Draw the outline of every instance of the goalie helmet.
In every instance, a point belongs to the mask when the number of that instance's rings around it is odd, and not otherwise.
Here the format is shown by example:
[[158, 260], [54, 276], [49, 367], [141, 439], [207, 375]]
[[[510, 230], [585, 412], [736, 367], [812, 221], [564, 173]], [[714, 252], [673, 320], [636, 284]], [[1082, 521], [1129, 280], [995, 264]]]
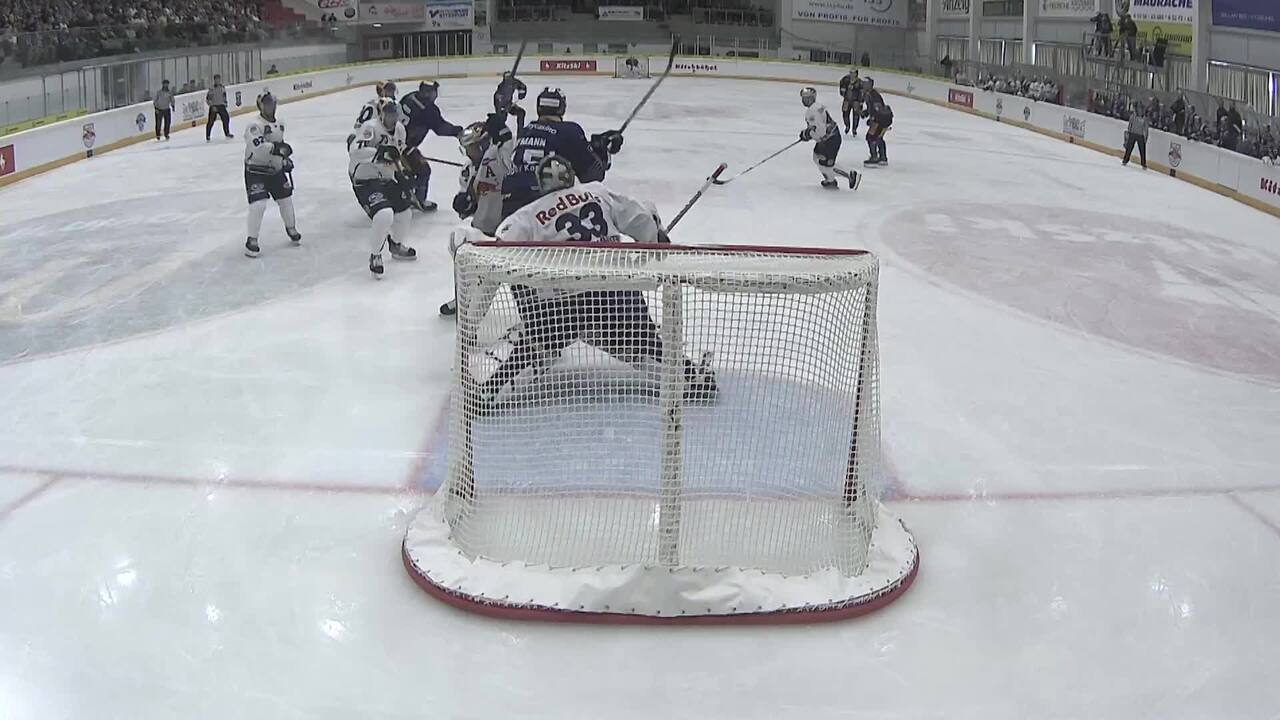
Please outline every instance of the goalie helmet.
[[802, 103], [805, 107], [811, 107], [816, 101], [816, 95], [817, 97], [816, 89], [812, 87], [805, 87], [800, 92], [800, 96]]
[[472, 122], [458, 136], [461, 152], [474, 164], [478, 164], [489, 146], [489, 141], [484, 122]]
[[268, 90], [259, 96], [256, 101], [256, 105], [259, 110], [262, 117], [271, 122], [275, 122], [278, 103], [274, 95]]
[[559, 190], [571, 187], [576, 183], [575, 173], [569, 161], [558, 155], [553, 154], [546, 157], [540, 162], [537, 168], [537, 179], [540, 191], [543, 195]]
[[538, 95], [536, 103], [538, 117], [550, 117], [563, 118], [567, 108], [566, 98], [559, 88], [554, 89], [547, 87]]

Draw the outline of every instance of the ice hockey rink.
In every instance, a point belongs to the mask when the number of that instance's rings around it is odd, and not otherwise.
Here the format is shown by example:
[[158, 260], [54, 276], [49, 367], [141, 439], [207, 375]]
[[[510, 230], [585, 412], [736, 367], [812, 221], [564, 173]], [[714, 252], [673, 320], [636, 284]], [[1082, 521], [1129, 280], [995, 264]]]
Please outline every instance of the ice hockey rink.
[[[784, 627], [612, 627], [496, 621], [463, 613], [425, 596], [403, 571], [399, 549], [408, 521], [443, 479], [453, 323], [436, 315], [453, 282], [447, 246], [457, 169], [436, 165], [431, 194], [442, 211], [415, 221], [416, 264], [390, 263], [381, 283], [367, 273], [367, 222], [347, 183], [344, 139], [368, 87], [281, 106], [280, 114], [295, 150], [299, 248], [290, 248], [274, 208], [268, 211], [258, 260], [244, 258], [243, 144], [189, 130], [70, 165], [0, 190], [0, 719], [213, 718], [1116, 718], [1276, 718], [1280, 702], [1280, 304], [1280, 220], [1194, 186], [1087, 149], [947, 109], [895, 97], [888, 168], [869, 170], [860, 190], [823, 191], [807, 148], [800, 146], [727, 186], [712, 188], [672, 234], [675, 242], [862, 247], [879, 255], [883, 438], [890, 504], [915, 533], [923, 560], [914, 587], [889, 608], [848, 622]], [[616, 190], [652, 200], [670, 218], [721, 160], [735, 173], [797, 137], [804, 118], [796, 84], [672, 77], [632, 125], [607, 181]], [[527, 76], [532, 96], [546, 83], [565, 90], [571, 118], [591, 132], [616, 127], [648, 86], [643, 81]], [[455, 124], [484, 118], [496, 78], [442, 81], [440, 107]], [[840, 158], [861, 170], [866, 144], [847, 138]], [[455, 142], [432, 136], [428, 155], [458, 159]], [[819, 99], [837, 111], [835, 91], [821, 88]]]

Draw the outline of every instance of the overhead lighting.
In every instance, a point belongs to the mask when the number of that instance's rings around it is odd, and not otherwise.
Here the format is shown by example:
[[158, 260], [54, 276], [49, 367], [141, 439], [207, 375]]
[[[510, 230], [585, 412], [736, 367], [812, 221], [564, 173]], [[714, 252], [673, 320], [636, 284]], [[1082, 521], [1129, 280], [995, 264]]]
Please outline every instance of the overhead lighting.
[[381, 28], [383, 24], [379, 23], [373, 23], [372, 27], [375, 28]]

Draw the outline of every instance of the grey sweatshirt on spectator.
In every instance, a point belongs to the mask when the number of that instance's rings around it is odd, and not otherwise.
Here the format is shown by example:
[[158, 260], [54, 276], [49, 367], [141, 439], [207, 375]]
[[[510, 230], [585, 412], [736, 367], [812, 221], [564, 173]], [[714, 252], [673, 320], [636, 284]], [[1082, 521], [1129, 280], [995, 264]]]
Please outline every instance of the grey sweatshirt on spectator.
[[1142, 137], [1146, 137], [1148, 134], [1149, 123], [1146, 117], [1139, 114], [1134, 114], [1131, 118], [1128, 125], [1128, 132], [1133, 135]]
[[153, 104], [156, 110], [167, 110], [174, 106], [174, 95], [172, 90], [166, 89], [157, 90]]
[[226, 90], [225, 86], [218, 85], [211, 87], [207, 92], [206, 99], [208, 106], [227, 106], [227, 101]]

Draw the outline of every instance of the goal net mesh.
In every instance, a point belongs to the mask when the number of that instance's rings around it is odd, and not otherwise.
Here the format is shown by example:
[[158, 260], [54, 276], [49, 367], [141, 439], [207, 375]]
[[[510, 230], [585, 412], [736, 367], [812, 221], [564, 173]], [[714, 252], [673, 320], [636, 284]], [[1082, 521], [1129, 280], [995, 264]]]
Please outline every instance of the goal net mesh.
[[619, 56], [615, 58], [615, 78], [646, 78], [650, 77], [649, 65], [649, 58], [646, 56]]
[[458, 339], [452, 393], [448, 476], [426, 514], [443, 529], [450, 547], [466, 560], [574, 570], [609, 567], [677, 570], [733, 568], [792, 578], [822, 572], [854, 578], [866, 569], [877, 521], [887, 517], [880, 508], [879, 411], [876, 312], [878, 262], [862, 252], [607, 245], [480, 245], [463, 245], [456, 257]]

